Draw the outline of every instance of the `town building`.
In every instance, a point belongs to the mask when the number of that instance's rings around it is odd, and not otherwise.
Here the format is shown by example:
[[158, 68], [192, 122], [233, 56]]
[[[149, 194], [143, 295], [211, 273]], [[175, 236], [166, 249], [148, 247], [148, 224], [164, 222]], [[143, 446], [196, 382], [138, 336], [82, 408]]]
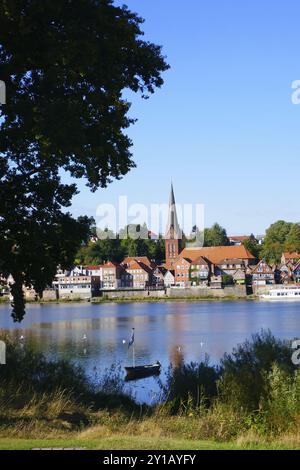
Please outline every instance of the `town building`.
[[109, 261], [102, 265], [102, 289], [117, 289], [121, 287], [122, 281], [122, 275], [123, 277], [123, 282], [124, 280], [124, 268], [117, 263], [116, 263]]
[[250, 236], [229, 236], [229, 241], [231, 245], [236, 246], [241, 246], [243, 243], [244, 242], [250, 239]]
[[166, 270], [166, 272], [164, 276], [164, 286], [166, 287], [170, 287], [175, 286], [175, 272], [172, 270]]
[[[142, 289], [144, 290], [149, 288], [152, 284], [152, 268], [141, 262], [135, 260], [129, 264], [125, 271], [124, 275], [131, 276], [128, 279], [130, 283], [130, 287], [136, 289]], [[122, 287], [126, 287], [123, 284]]]
[[102, 280], [102, 265], [86, 265], [82, 267], [82, 272], [87, 275], [90, 276], [99, 276]]
[[211, 273], [219, 275], [220, 273], [218, 266], [223, 264], [235, 266], [235, 270], [240, 269], [241, 265], [247, 266], [255, 264], [255, 257], [246, 249], [244, 245], [238, 246], [227, 246], [205, 247], [187, 247], [181, 252], [181, 256], [190, 259], [192, 262], [201, 256], [206, 259], [210, 263], [211, 269]]
[[274, 269], [270, 266], [267, 264], [265, 260], [261, 260], [254, 268], [252, 271], [252, 283], [253, 287], [259, 287], [264, 286], [271, 285], [275, 284], [275, 276]]
[[293, 253], [288, 252], [284, 252], [282, 255], [281, 262], [283, 264], [289, 262], [295, 263], [299, 261], [300, 259], [300, 254], [297, 252], [291, 252]]
[[191, 284], [192, 286], [205, 285], [207, 286], [210, 279], [211, 272], [210, 269], [210, 264], [208, 260], [201, 256], [199, 256], [199, 257], [193, 260], [190, 267], [190, 278]]
[[177, 286], [184, 287], [188, 287], [191, 285], [190, 278], [190, 270], [192, 262], [189, 258], [186, 258], [182, 256], [179, 256], [176, 261], [174, 268], [175, 272], [175, 285]]
[[59, 277], [54, 280], [53, 283], [54, 288], [57, 289], [58, 295], [57, 297], [61, 299], [90, 299], [91, 297], [98, 296], [100, 292], [100, 276], [93, 276], [77, 275], [75, 276], [69, 276]]
[[161, 288], [165, 287], [165, 276], [167, 272], [167, 270], [165, 267], [161, 266], [157, 266], [152, 272], [152, 286], [157, 288]]
[[300, 261], [299, 261], [294, 268], [292, 274], [293, 279], [296, 283], [300, 283]]

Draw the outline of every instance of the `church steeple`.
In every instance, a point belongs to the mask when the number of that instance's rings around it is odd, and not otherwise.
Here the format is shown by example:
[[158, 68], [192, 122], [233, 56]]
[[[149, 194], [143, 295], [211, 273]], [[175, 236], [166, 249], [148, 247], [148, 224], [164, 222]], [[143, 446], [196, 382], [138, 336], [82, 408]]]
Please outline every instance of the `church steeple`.
[[171, 182], [171, 187], [169, 203], [169, 208], [168, 221], [166, 229], [165, 238], [166, 261], [166, 265], [168, 269], [173, 269], [175, 260], [178, 256], [180, 251], [181, 232], [178, 221], [176, 207], [173, 185]]

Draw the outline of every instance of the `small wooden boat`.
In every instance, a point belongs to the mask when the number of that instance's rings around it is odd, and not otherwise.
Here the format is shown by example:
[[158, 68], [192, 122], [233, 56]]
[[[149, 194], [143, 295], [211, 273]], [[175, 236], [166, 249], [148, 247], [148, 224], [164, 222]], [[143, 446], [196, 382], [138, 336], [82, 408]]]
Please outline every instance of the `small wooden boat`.
[[132, 367], [125, 367], [125, 369], [127, 373], [126, 380], [135, 380], [148, 377], [151, 376], [159, 375], [161, 370], [161, 365], [158, 360], [156, 363], [148, 365], [144, 365]]
[[136, 329], [132, 328], [132, 336], [128, 344], [128, 348], [132, 347], [132, 366], [125, 367], [127, 374], [125, 381], [134, 380], [145, 378], [150, 376], [159, 375], [161, 369], [161, 365], [159, 361], [153, 364], [136, 366], [135, 363], [135, 330]]

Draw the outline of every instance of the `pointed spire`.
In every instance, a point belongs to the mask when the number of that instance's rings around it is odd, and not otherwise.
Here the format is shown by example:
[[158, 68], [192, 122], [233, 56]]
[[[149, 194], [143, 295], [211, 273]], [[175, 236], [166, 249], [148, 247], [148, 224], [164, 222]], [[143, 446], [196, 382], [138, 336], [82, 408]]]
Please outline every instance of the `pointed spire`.
[[168, 221], [166, 229], [166, 233], [165, 238], [168, 239], [181, 239], [181, 232], [178, 221], [177, 215], [175, 198], [174, 194], [174, 190], [172, 180], [171, 182], [171, 186], [169, 202], [169, 208]]
[[169, 203], [169, 207], [174, 206], [175, 206], [176, 202], [175, 204], [175, 199], [173, 186], [172, 179], [171, 181], [171, 187], [170, 196]]

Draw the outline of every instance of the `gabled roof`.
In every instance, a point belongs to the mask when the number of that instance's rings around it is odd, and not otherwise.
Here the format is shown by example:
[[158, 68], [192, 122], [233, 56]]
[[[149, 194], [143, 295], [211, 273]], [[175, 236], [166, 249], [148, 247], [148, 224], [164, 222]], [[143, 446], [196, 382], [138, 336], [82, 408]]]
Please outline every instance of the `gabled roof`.
[[295, 270], [300, 268], [300, 261], [299, 261], [292, 270], [294, 271], [292, 272], [297, 271]]
[[189, 258], [185, 256], [182, 256], [182, 252], [178, 257], [176, 261], [177, 262], [178, 262], [183, 259], [185, 261], [190, 264], [192, 263], [192, 260]]
[[265, 260], [261, 260], [254, 268], [252, 272], [255, 273], [257, 273], [259, 268], [261, 265], [265, 265], [265, 269], [264, 272], [271, 273], [275, 272], [274, 271], [273, 268], [269, 265], [267, 264]]
[[151, 267], [143, 263], [138, 261], [135, 261], [127, 265], [126, 269], [129, 270], [141, 270], [141, 269], [146, 272], [150, 274], [152, 271]]
[[227, 259], [221, 260], [218, 264], [218, 265], [227, 264], [243, 264], [243, 259], [233, 258], [231, 259]]
[[208, 265], [209, 263], [209, 261], [205, 258], [202, 256], [200, 256], [192, 260], [192, 263], [196, 265]]
[[250, 236], [230, 236], [228, 237], [230, 240], [237, 241], [241, 241], [239, 242], [245, 241], [250, 239]]
[[119, 264], [115, 262], [107, 261], [109, 262], [107, 262], [101, 266], [103, 267], [101, 268], [113, 268], [113, 267], [115, 268], [119, 266]]
[[93, 270], [97, 270], [101, 269], [103, 265], [84, 265], [83, 267], [84, 269]]
[[300, 254], [297, 252], [291, 252], [293, 253], [288, 252], [284, 252], [283, 255], [287, 260], [300, 259]]
[[129, 264], [133, 264], [137, 262], [140, 262], [149, 267], [153, 268], [157, 265], [151, 261], [150, 261], [148, 257], [144, 256], [139, 256], [131, 257], [127, 256], [129, 257], [124, 258], [122, 262], [120, 263], [123, 265], [129, 266]]
[[192, 260], [192, 261], [200, 256], [207, 258], [211, 263], [215, 264], [219, 264], [222, 260], [227, 259], [249, 260], [250, 261], [256, 259], [242, 244], [241, 246], [226, 246], [208, 247], [190, 248], [186, 248], [181, 252], [180, 256], [186, 257]]
[[169, 274], [170, 274], [174, 277], [175, 277], [175, 273], [174, 270], [169, 269], [167, 270], [166, 271], [164, 275], [164, 277]]

